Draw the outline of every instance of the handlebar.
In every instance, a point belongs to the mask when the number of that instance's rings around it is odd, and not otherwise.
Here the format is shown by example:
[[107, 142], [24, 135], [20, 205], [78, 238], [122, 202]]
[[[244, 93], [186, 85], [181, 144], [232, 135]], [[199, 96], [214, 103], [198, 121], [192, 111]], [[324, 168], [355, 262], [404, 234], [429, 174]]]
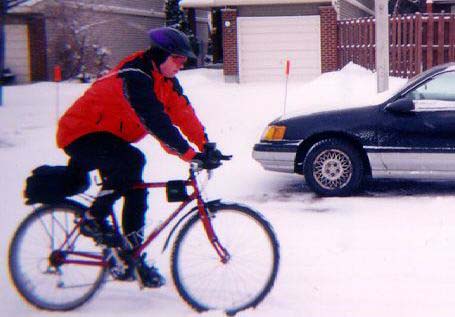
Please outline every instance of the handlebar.
[[[199, 171], [205, 169], [204, 167], [204, 163], [200, 161], [191, 161], [190, 164], [190, 169], [194, 171]], [[218, 160], [223, 161], [227, 161], [231, 160], [233, 156], [231, 155], [224, 155]], [[209, 170], [214, 170], [212, 169], [206, 169]]]
[[191, 161], [191, 168], [193, 171], [205, 169], [210, 170], [214, 169], [220, 166], [222, 161], [227, 161], [232, 159], [233, 155], [225, 155], [220, 152], [216, 147], [216, 143], [205, 143], [203, 154], [204, 154], [204, 161], [197, 160]]
[[220, 160], [224, 161], [228, 161], [232, 159], [233, 155], [221, 155]]

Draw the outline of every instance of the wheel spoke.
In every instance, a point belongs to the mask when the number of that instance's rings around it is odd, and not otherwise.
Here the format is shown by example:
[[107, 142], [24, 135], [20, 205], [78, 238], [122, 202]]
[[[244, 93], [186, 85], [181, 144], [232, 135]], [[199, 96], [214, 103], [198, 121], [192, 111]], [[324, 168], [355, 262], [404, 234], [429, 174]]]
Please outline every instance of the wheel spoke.
[[[92, 239], [81, 236], [76, 233], [72, 234], [75, 220], [82, 211], [76, 206], [63, 204], [58, 206], [45, 206], [37, 210], [27, 218], [19, 227], [14, 236], [10, 247], [9, 266], [12, 279], [17, 289], [28, 302], [40, 308], [48, 310], [66, 310], [76, 308], [91, 298], [104, 281], [105, 271], [103, 267], [71, 264], [61, 264], [59, 259], [56, 263], [53, 254], [61, 247], [69, 247], [61, 245], [71, 237], [71, 250], [75, 250], [88, 253], [102, 254], [102, 248], [94, 243]], [[63, 252], [57, 255], [66, 257], [66, 250], [59, 250]]]
[[220, 207], [212, 220], [212, 224], [221, 244], [230, 253], [231, 257], [227, 263], [223, 264], [208, 241], [200, 221], [197, 217], [193, 218], [184, 226], [175, 243], [172, 258], [172, 270], [174, 281], [181, 296], [191, 305], [198, 310], [217, 309], [232, 312], [255, 306], [270, 290], [275, 279], [279, 261], [278, 246], [272, 230], [254, 212], [246, 208], [235, 205], [227, 207]]
[[315, 180], [322, 188], [330, 190], [342, 188], [350, 182], [353, 172], [352, 163], [348, 155], [342, 151], [337, 149], [330, 149], [321, 152], [315, 159], [313, 165], [313, 175]]

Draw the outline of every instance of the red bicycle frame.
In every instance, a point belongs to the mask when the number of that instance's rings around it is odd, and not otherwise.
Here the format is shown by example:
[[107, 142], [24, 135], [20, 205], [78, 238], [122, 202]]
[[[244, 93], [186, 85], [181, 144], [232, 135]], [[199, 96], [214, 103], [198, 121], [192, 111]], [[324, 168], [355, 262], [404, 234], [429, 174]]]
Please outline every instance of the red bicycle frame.
[[[214, 231], [204, 202], [202, 198], [194, 171], [190, 168], [190, 178], [185, 183], [185, 185], [191, 187], [193, 191], [186, 200], [183, 201], [179, 206], [161, 225], [154, 229], [152, 233], [147, 238], [142, 245], [135, 249], [133, 255], [135, 258], [140, 256], [143, 251], [167, 226], [188, 204], [195, 200], [197, 201], [197, 209], [199, 214], [208, 238], [210, 242], [219, 256], [221, 262], [226, 263], [229, 259], [229, 254], [219, 241]], [[133, 186], [136, 188], [165, 188], [168, 184], [165, 182], [151, 182], [149, 183], [143, 183]]]
[[[205, 204], [200, 192], [196, 176], [193, 167], [190, 170], [190, 178], [184, 182], [185, 186], [191, 187], [193, 191], [178, 207], [175, 211], [171, 213], [167, 219], [152, 231], [141, 245], [134, 250], [133, 254], [133, 258], [138, 258], [141, 254], [153, 241], [180, 213], [188, 204], [195, 200], [197, 201], [197, 211], [203, 224], [207, 237], [218, 255], [222, 263], [228, 263], [230, 256], [226, 249], [220, 243], [214, 230]], [[57, 264], [70, 264], [93, 265], [108, 266], [102, 255], [95, 255], [87, 252], [61, 251], [68, 248], [70, 250], [75, 241], [70, 242], [75, 233], [78, 233], [80, 222], [69, 234], [58, 250], [52, 253], [51, 258], [57, 261]], [[134, 185], [134, 188], [166, 188], [168, 182], [150, 182], [146, 183], [141, 183]], [[118, 224], [115, 216], [112, 212], [111, 217], [114, 225], [118, 230]], [[67, 259], [67, 255], [71, 255], [86, 259]], [[66, 244], [70, 247], [65, 248]]]

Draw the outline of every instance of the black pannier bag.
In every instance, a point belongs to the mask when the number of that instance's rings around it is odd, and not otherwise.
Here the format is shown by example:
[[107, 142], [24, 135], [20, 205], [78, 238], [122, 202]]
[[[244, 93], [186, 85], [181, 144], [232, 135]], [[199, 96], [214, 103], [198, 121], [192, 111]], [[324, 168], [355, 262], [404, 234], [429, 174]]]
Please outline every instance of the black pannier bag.
[[43, 203], [51, 203], [59, 201], [66, 197], [78, 194], [83, 192], [90, 186], [90, 181], [88, 173], [81, 173], [71, 170], [66, 166], [55, 166], [43, 165], [34, 169], [31, 176], [26, 179], [26, 184], [24, 192], [24, 196], [26, 200], [26, 204]]
[[167, 198], [168, 202], [178, 202], [186, 200], [189, 197], [187, 193], [186, 186], [186, 181], [180, 180], [174, 180], [172, 181], [168, 181], [166, 185], [166, 190]]

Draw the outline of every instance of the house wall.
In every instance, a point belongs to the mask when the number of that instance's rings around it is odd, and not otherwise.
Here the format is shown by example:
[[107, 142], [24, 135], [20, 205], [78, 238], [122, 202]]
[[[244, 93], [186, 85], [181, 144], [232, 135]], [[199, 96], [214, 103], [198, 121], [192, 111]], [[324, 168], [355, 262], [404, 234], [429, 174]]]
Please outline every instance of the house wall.
[[[73, 1], [66, 1], [70, 6], [65, 8], [62, 14], [56, 14], [56, 7], [51, 5], [55, 1], [42, 1], [34, 7], [33, 11], [41, 12], [46, 16], [47, 50], [48, 61], [47, 66], [48, 79], [52, 79], [53, 69], [61, 60], [58, 55], [68, 38], [69, 29], [79, 30], [79, 38], [85, 35], [87, 46], [97, 45], [106, 49], [109, 53], [105, 59], [107, 66], [113, 67], [124, 57], [138, 50], [146, 49], [149, 45], [147, 30], [164, 25], [163, 1], [131, 0], [113, 0], [103, 1], [102, 7], [98, 1], [89, 0]], [[96, 73], [96, 68], [91, 68], [89, 72]], [[160, 8], [160, 12], [150, 13]], [[65, 17], [70, 21], [65, 23]]]
[[[150, 44], [147, 33], [149, 29], [163, 26], [165, 25], [164, 0], [106, 0], [101, 2], [96, 0], [50, 0], [39, 2], [29, 8], [30, 12], [40, 12], [46, 17], [44, 26], [46, 35], [45, 40], [47, 47], [46, 53], [47, 57], [44, 79], [52, 79], [54, 67], [62, 60], [58, 55], [62, 50], [62, 46], [68, 37], [70, 23], [64, 21], [65, 16], [71, 21], [76, 21], [78, 26], [73, 28], [83, 29], [79, 34], [85, 34], [88, 45], [96, 45], [106, 49], [109, 53], [105, 60], [108, 67], [114, 67], [126, 56], [136, 51], [147, 49]], [[202, 41], [200, 49], [205, 54], [207, 47], [208, 26], [206, 17], [208, 13], [197, 10], [198, 21], [197, 26], [197, 36]], [[56, 4], [68, 4], [64, 15], [56, 14]], [[89, 66], [88, 72], [93, 73], [97, 72], [96, 66]]]
[[[144, 10], [149, 12], [153, 12], [159, 16], [141, 18], [140, 16], [136, 17], [129, 15], [125, 15], [122, 19], [128, 21], [129, 27], [136, 27], [137, 30], [141, 32], [145, 29], [147, 32], [150, 28], [165, 26], [165, 0], [104, 0], [101, 5], [108, 6], [113, 6], [130, 8], [138, 10]], [[201, 62], [206, 53], [208, 44], [208, 12], [203, 10], [195, 10], [197, 20], [196, 27], [196, 36], [201, 41], [201, 45], [200, 49], [201, 53]], [[118, 53], [111, 58], [115, 64], [124, 57], [124, 55], [131, 53], [131, 49], [126, 49], [129, 47], [133, 47], [133, 51], [143, 49], [143, 37], [134, 34], [134, 30], [127, 31], [128, 41], [126, 44], [126, 48], [119, 47]], [[90, 4], [100, 4], [100, 1], [92, 0], [81, 0], [77, 2], [84, 2]], [[145, 45], [150, 45], [147, 38]], [[116, 33], [120, 35], [124, 33]]]
[[105, 0], [101, 1], [85, 0], [78, 0], [78, 2], [93, 3], [97, 3], [101, 4], [108, 6], [119, 6], [133, 8], [137, 9], [150, 10], [150, 9], [161, 12], [164, 10], [164, 0]]
[[[148, 17], [133, 17], [117, 14], [100, 13], [88, 11], [83, 12], [78, 12], [79, 20], [83, 26], [89, 26], [87, 29], [87, 41], [107, 49], [109, 53], [106, 60], [108, 66], [113, 67], [124, 57], [138, 50], [146, 49], [150, 44], [147, 33], [150, 28], [164, 26], [164, 19], [151, 19]], [[65, 35], [65, 29], [61, 27], [59, 19], [49, 18], [46, 22], [48, 49], [48, 57], [49, 65], [48, 72], [51, 73], [54, 66], [58, 61], [58, 53], [61, 48], [61, 42]]]

